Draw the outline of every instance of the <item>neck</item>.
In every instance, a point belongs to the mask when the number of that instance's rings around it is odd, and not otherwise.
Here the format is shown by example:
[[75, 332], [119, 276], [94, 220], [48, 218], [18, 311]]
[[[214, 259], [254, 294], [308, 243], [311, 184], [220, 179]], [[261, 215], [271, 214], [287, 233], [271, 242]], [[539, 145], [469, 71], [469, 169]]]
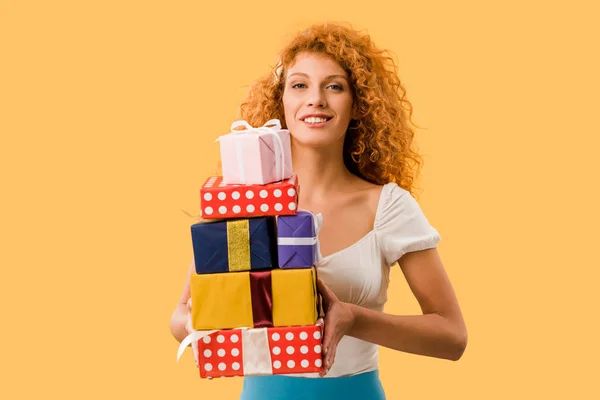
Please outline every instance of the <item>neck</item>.
[[346, 168], [343, 159], [343, 142], [327, 147], [319, 148], [304, 146], [292, 140], [292, 150], [293, 168], [298, 177], [301, 189], [300, 192], [304, 202], [309, 204], [325, 200], [329, 194], [333, 192], [343, 190], [354, 177]]

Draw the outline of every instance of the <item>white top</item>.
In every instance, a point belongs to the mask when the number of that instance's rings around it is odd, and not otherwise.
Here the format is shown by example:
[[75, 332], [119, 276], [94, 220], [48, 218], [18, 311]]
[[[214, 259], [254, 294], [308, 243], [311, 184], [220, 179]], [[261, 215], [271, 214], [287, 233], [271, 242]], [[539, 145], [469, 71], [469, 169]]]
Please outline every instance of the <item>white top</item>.
[[[436, 247], [441, 238], [437, 230], [431, 226], [414, 197], [406, 190], [393, 183], [388, 183], [382, 189], [372, 230], [359, 240], [348, 247], [321, 259], [317, 266], [318, 275], [340, 300], [382, 312], [387, 299], [390, 267], [406, 253]], [[338, 346], [334, 363], [326, 377], [346, 376], [376, 370], [378, 366], [378, 345], [344, 335]]]

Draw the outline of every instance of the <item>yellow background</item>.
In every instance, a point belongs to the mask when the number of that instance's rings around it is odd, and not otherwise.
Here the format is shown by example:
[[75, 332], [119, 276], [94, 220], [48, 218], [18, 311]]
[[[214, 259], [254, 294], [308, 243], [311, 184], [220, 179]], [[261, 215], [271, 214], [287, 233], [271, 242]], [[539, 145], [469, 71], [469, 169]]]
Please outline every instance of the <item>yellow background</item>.
[[[462, 307], [469, 330], [469, 345], [461, 361], [452, 362], [381, 349], [381, 376], [389, 399], [467, 399], [600, 398], [598, 386], [598, 237], [599, 107], [598, 10], [592, 1], [523, 2], [439, 1], [360, 1], [312, 1], [292, 2], [106, 1], [1, 1], [0, 6], [0, 69], [1, 279], [0, 398], [129, 399], [236, 399], [242, 380], [200, 380], [189, 351], [176, 365], [177, 344], [169, 333], [169, 317], [179, 297], [191, 255], [190, 220], [180, 210], [198, 211], [200, 185], [214, 169], [219, 151], [213, 139], [228, 130], [248, 85], [275, 63], [276, 52], [294, 32], [315, 21], [350, 21], [357, 29], [367, 29], [377, 44], [394, 52], [420, 127], [417, 140], [425, 157], [420, 204], [443, 238], [439, 248]], [[398, 268], [394, 269], [387, 312], [407, 314], [420, 312]]]

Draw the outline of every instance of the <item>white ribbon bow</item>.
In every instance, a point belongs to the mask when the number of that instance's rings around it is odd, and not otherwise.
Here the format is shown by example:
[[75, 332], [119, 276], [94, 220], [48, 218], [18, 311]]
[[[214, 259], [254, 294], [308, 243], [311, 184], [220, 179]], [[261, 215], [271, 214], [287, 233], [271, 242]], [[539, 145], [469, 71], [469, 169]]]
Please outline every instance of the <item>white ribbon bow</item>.
[[197, 341], [204, 337], [209, 335], [218, 331], [219, 330], [211, 330], [209, 331], [194, 331], [189, 334], [182, 341], [178, 349], [177, 356], [177, 363], [187, 347], [192, 343], [194, 357], [198, 363], [197, 352]]
[[[267, 328], [254, 328], [245, 327], [234, 329], [240, 333], [242, 341], [243, 357], [243, 366], [245, 375], [258, 375], [273, 374], [268, 338], [267, 333]], [[210, 331], [194, 331], [183, 339], [178, 349], [177, 360], [178, 362], [186, 347], [192, 343], [194, 358], [200, 368], [200, 357], [197, 342], [201, 339], [220, 330], [212, 330]]]
[[[278, 133], [281, 128], [281, 122], [277, 119], [271, 119], [265, 123], [262, 127], [253, 127], [245, 120], [239, 120], [232, 123], [230, 129], [232, 134], [236, 135], [243, 134], [260, 134], [265, 133], [274, 136], [276, 144], [274, 147], [276, 167], [276, 181], [282, 180], [285, 175], [285, 156], [283, 143]], [[243, 155], [241, 143], [236, 140], [236, 151], [239, 173], [240, 171], [240, 180], [244, 183], [246, 183]], [[235, 128], [239, 127], [244, 126], [246, 130], [235, 130]], [[216, 140], [219, 141], [221, 137]]]

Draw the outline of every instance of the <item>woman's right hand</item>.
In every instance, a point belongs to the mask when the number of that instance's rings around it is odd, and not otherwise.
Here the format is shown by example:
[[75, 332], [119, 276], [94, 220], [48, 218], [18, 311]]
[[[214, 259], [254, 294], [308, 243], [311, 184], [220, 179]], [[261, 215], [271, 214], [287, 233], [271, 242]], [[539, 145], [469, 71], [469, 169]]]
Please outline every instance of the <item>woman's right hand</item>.
[[195, 271], [195, 265], [193, 259], [189, 267], [185, 284], [181, 296], [177, 305], [171, 316], [170, 327], [172, 334], [177, 341], [181, 342], [192, 332], [193, 332], [191, 320], [191, 305], [192, 305], [190, 293], [190, 278]]
[[188, 334], [192, 333], [194, 331], [192, 327], [192, 321], [191, 312], [192, 302], [191, 298], [189, 298], [186, 305], [187, 314], [187, 318], [185, 328]]

